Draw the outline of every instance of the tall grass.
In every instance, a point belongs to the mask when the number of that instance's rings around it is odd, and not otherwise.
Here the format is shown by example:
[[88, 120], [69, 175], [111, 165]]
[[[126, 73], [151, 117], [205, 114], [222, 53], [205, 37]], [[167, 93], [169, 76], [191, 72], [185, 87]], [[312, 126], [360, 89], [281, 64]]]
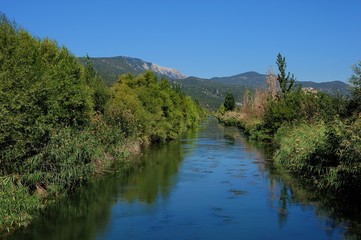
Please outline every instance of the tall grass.
[[95, 116], [91, 125], [81, 130], [67, 127], [62, 129], [54, 129], [48, 143], [39, 153], [26, 159], [18, 173], [0, 177], [0, 233], [10, 231], [16, 227], [25, 226], [30, 222], [33, 214], [37, 209], [42, 207], [44, 203], [55, 197], [61, 197], [72, 191], [81, 185], [86, 183], [90, 178], [103, 173], [112, 166], [114, 162], [124, 161], [127, 154], [126, 149], [122, 147], [125, 140], [121, 129], [110, 126], [99, 116]]
[[313, 124], [306, 123], [296, 124], [285, 124], [280, 127], [275, 136], [275, 143], [279, 146], [274, 156], [275, 164], [279, 167], [285, 168], [295, 174], [309, 176], [319, 175], [326, 172], [324, 167], [332, 164], [324, 161], [329, 161], [321, 155], [327, 154], [329, 146], [327, 141], [327, 137], [326, 133], [327, 129], [325, 123], [320, 122]]
[[[0, 232], [8, 232], [17, 227], [27, 226], [32, 218], [32, 214], [39, 208], [42, 207], [42, 202], [40, 197], [36, 195], [29, 194], [28, 188], [22, 184], [19, 180], [19, 176], [13, 175], [11, 176], [6, 176], [0, 177]], [[0, 236], [1, 239], [1, 233]]]
[[280, 127], [275, 136], [275, 141], [279, 145], [274, 157], [276, 165], [281, 168], [286, 169], [293, 174], [312, 181], [315, 187], [322, 191], [331, 191], [335, 194], [345, 195], [346, 194], [359, 194], [361, 186], [361, 116], [358, 116], [355, 121], [345, 122], [338, 119], [328, 123], [318, 122], [313, 124], [309, 123], [293, 124], [285, 124]]

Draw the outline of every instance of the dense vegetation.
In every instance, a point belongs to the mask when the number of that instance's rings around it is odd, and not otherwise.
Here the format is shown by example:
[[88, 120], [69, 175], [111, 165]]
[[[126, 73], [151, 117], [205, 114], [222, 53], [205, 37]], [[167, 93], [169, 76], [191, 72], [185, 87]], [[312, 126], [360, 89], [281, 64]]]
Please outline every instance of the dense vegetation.
[[148, 144], [152, 142], [159, 142], [177, 138], [182, 131], [196, 125], [204, 113], [200, 107], [176, 87], [172, 87], [165, 79], [159, 80], [152, 72], [146, 72], [138, 76], [126, 75], [119, 77], [119, 81], [109, 88], [103, 82], [100, 76], [94, 70], [89, 59], [85, 57], [85, 64], [81, 65], [76, 58], [64, 47], [58, 47], [56, 43], [48, 39], [37, 39], [15, 24], [8, 21], [2, 14], [0, 20], [0, 233], [28, 224], [34, 212], [55, 197], [64, 195], [86, 182], [95, 175], [103, 173], [116, 161], [124, 161], [129, 143]]
[[224, 107], [220, 108], [217, 116], [222, 122], [239, 126], [253, 139], [267, 141], [271, 141], [276, 147], [274, 158], [276, 167], [288, 170], [291, 174], [299, 176], [321, 191], [330, 191], [337, 195], [354, 194], [361, 191], [361, 103], [360, 99], [361, 85], [361, 62], [354, 66], [354, 74], [350, 80], [352, 87], [351, 91], [352, 95], [348, 98], [340, 95], [331, 95], [312, 89], [307, 89], [294, 85], [295, 79], [290, 73], [286, 73], [286, 59], [279, 54], [277, 60], [279, 73], [276, 77], [272, 72], [268, 76], [268, 90], [259, 89], [252, 95], [247, 93], [243, 99], [242, 106], [235, 111], [225, 111]]

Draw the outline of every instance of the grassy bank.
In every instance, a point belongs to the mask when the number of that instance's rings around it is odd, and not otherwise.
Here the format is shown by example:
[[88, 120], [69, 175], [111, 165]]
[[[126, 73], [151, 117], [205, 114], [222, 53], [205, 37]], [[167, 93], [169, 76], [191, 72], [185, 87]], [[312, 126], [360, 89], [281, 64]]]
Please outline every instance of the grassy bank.
[[[285, 59], [279, 58], [278, 61], [280, 73], [277, 77], [270, 73], [268, 77], [269, 90], [257, 90], [243, 99], [242, 106], [227, 112], [222, 106], [217, 113], [218, 120], [227, 125], [239, 126], [251, 139], [270, 142], [275, 146], [274, 163], [277, 167], [287, 171], [294, 176], [299, 177], [320, 191], [332, 192], [336, 196], [354, 195], [360, 192], [361, 188], [361, 116], [360, 112], [361, 80], [361, 64], [354, 66], [355, 74], [351, 77], [352, 91], [352, 96], [348, 97], [331, 95], [313, 90], [292, 86], [290, 78], [286, 81], [283, 67], [279, 62]], [[282, 84], [283, 80], [287, 82]]]
[[127, 155], [133, 152], [139, 152], [142, 146], [178, 138], [181, 132], [196, 126], [205, 114], [203, 109], [177, 87], [170, 85], [166, 79], [160, 79], [150, 71], [137, 76], [127, 75], [120, 76], [118, 82], [107, 88], [88, 60], [83, 65], [64, 47], [59, 47], [53, 40], [33, 38], [28, 32], [7, 20], [5, 16], [0, 15], [0, 153], [0, 234], [28, 224], [36, 212], [58, 198], [65, 196], [93, 178], [106, 173], [116, 161], [127, 165]]

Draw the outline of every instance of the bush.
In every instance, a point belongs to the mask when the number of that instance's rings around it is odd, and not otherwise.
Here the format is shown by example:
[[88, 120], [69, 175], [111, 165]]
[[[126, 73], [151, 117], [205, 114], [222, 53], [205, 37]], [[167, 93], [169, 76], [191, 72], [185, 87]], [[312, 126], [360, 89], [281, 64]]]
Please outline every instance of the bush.
[[331, 143], [339, 163], [338, 165], [331, 169], [325, 178], [320, 183], [320, 188], [335, 191], [342, 193], [349, 192], [347, 193], [358, 192], [361, 187], [361, 117], [361, 113], [356, 119], [347, 123], [340, 121], [335, 122], [330, 128], [328, 138], [330, 143]]
[[201, 118], [202, 110], [191, 98], [186, 96], [177, 88], [173, 89], [165, 79], [158, 80], [154, 73], [148, 71], [136, 77], [129, 74], [120, 76], [119, 81], [111, 87], [111, 97], [106, 108], [106, 115], [111, 123], [120, 127], [124, 132], [127, 137], [133, 135], [137, 137], [144, 136], [148, 136], [152, 142], [162, 142], [168, 139], [172, 139], [177, 138], [179, 134], [187, 128], [195, 126]]
[[275, 162], [277, 166], [287, 169], [292, 173], [313, 180], [317, 187], [321, 190], [333, 191], [335, 193], [344, 194], [358, 192], [361, 187], [361, 115], [353, 122], [345, 123], [338, 119], [328, 123], [320, 122], [316, 124], [303, 123], [298, 125], [286, 124], [282, 125], [277, 132], [275, 139], [279, 147], [275, 154]]
[[8, 22], [4, 16], [0, 16], [0, 120], [0, 161], [2, 174], [13, 173], [21, 166], [24, 159], [33, 155], [40, 151], [49, 141], [52, 129], [65, 126], [82, 127], [89, 123], [92, 110], [91, 91], [84, 80], [82, 67], [74, 56], [65, 48], [58, 48], [55, 43], [47, 39], [41, 41], [30, 36], [27, 32]]
[[272, 133], [276, 133], [278, 128], [284, 123], [293, 123], [305, 121], [310, 122], [326, 121], [327, 122], [331, 121], [339, 115], [343, 115], [345, 110], [346, 102], [342, 97], [329, 95], [321, 92], [316, 92], [316, 93], [298, 89], [299, 90], [292, 91], [283, 97], [275, 100], [269, 100], [264, 118], [265, 128], [269, 129]]
[[36, 195], [30, 195], [26, 186], [23, 186], [16, 175], [11, 175], [13, 176], [1, 177], [0, 178], [0, 233], [4, 232], [8, 232], [16, 227], [27, 226], [32, 218], [31, 215], [34, 211], [41, 207], [42, 207], [41, 199]]
[[275, 136], [275, 141], [279, 148], [276, 151], [274, 157], [277, 166], [288, 169], [294, 174], [306, 176], [317, 176], [326, 172], [328, 167], [336, 165], [335, 158], [332, 154], [331, 147], [327, 140], [327, 127], [325, 123], [320, 122], [316, 124], [303, 123], [295, 125], [293, 124], [283, 124], [278, 130]]

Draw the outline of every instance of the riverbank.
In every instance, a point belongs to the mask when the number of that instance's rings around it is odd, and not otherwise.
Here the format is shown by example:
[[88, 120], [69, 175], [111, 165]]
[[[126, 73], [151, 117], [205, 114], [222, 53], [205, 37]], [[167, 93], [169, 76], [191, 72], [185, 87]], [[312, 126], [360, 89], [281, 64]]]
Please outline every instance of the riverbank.
[[361, 193], [361, 107], [360, 103], [361, 95], [361, 62], [353, 67], [354, 73], [350, 79], [351, 87], [351, 96], [333, 95], [300, 86], [295, 86], [295, 78], [290, 73], [286, 74], [286, 63], [285, 58], [278, 54], [276, 64], [277, 62], [279, 72], [276, 77], [271, 71], [267, 77], [268, 89], [259, 89], [252, 93], [248, 92], [244, 95], [242, 104], [238, 109], [226, 107], [226, 101], [217, 113], [217, 118], [223, 123], [240, 127], [251, 139], [270, 142], [275, 146], [274, 163], [276, 167], [287, 171], [294, 176], [299, 177], [319, 191], [324, 192], [331, 192], [335, 195], [342, 196], [349, 195], [357, 198], [354, 193]]
[[270, 142], [276, 148], [273, 158], [274, 164], [277, 168], [285, 170], [292, 175], [301, 178], [306, 184], [311, 185], [318, 191], [325, 192], [332, 192], [334, 196], [344, 196], [360, 197], [355, 193], [359, 193], [361, 189], [361, 125], [361, 114], [352, 118], [343, 120], [336, 118], [330, 121], [322, 120], [308, 122], [306, 121], [295, 121], [291, 123], [286, 121], [282, 123], [275, 133], [271, 134], [271, 130], [266, 128], [264, 123], [255, 120], [250, 122], [239, 112], [230, 112], [226, 114], [217, 115], [218, 121], [226, 125], [236, 126], [250, 138], [254, 140]]
[[117, 162], [127, 165], [127, 156], [131, 153], [139, 153], [143, 147], [153, 143], [161, 143], [178, 138], [183, 131], [195, 127], [205, 114], [204, 110], [189, 97], [184, 94], [178, 86], [173, 86], [166, 78], [159, 79], [151, 70], [137, 76], [130, 74], [119, 76], [119, 80], [111, 86], [106, 86], [101, 78], [94, 70], [89, 57], [85, 58], [83, 66], [67, 48], [58, 46], [55, 42], [48, 39], [35, 38], [15, 23], [8, 21], [4, 15], [0, 14], [0, 54], [1, 58], [0, 71], [0, 223], [0, 233], [10, 232], [14, 229], [27, 226], [40, 209], [76, 190], [81, 186], [88, 183], [93, 178], [106, 173]]
[[[1, 176], [0, 181], [0, 217], [0, 236], [5, 236], [20, 227], [26, 227], [39, 212], [40, 210], [65, 197], [70, 193], [76, 192], [79, 187], [86, 184], [89, 181], [107, 174], [113, 171], [114, 166], [122, 166], [125, 168], [130, 165], [130, 160], [132, 156], [141, 154], [143, 150], [153, 144], [151, 140], [151, 136], [133, 137], [125, 138], [123, 133], [115, 128], [100, 122], [98, 116], [98, 120], [92, 124], [89, 128], [78, 131], [66, 129], [59, 131], [43, 150], [35, 156], [28, 160], [25, 166], [26, 173]], [[53, 166], [51, 170], [44, 168], [33, 170], [38, 164], [44, 164], [44, 161]]]
[[[82, 187], [70, 196], [57, 202], [42, 212], [27, 229], [20, 229], [7, 239], [35, 239], [39, 240], [56, 239], [116, 239], [120, 237], [126, 239], [162, 239], [166, 236], [172, 239], [219, 239], [246, 236], [252, 239], [262, 239], [266, 238], [285, 239], [293, 238], [302, 239], [325, 239], [330, 238], [341, 239], [360, 235], [360, 218], [359, 204], [353, 207], [338, 199], [333, 199], [328, 196], [303, 187], [299, 180], [286, 173], [274, 168], [269, 158], [270, 151], [268, 147], [246, 139], [236, 127], [221, 127], [213, 117], [201, 123], [199, 129], [182, 134], [181, 140], [157, 145], [144, 149], [141, 155], [131, 159], [133, 163], [124, 169], [121, 165], [105, 176], [97, 179]], [[259, 232], [260, 227], [269, 230]]]
[[[67, 129], [59, 131], [49, 143], [43, 151], [27, 161], [24, 173], [1, 176], [0, 181], [0, 207], [0, 232], [5, 236], [20, 227], [26, 227], [37, 213], [42, 209], [64, 197], [69, 193], [77, 190], [77, 188], [85, 184], [90, 180], [101, 176], [110, 171], [115, 164], [127, 165], [129, 155], [139, 154], [149, 143], [145, 144], [140, 138], [133, 138], [125, 139], [122, 133], [114, 129], [111, 130], [98, 122], [93, 123], [90, 128], [79, 131], [71, 130]], [[39, 169], [33, 172], [30, 167], [34, 168], [44, 161], [51, 166], [52, 169]], [[33, 162], [38, 160], [38, 164]], [[53, 159], [52, 163], [49, 162]]]

